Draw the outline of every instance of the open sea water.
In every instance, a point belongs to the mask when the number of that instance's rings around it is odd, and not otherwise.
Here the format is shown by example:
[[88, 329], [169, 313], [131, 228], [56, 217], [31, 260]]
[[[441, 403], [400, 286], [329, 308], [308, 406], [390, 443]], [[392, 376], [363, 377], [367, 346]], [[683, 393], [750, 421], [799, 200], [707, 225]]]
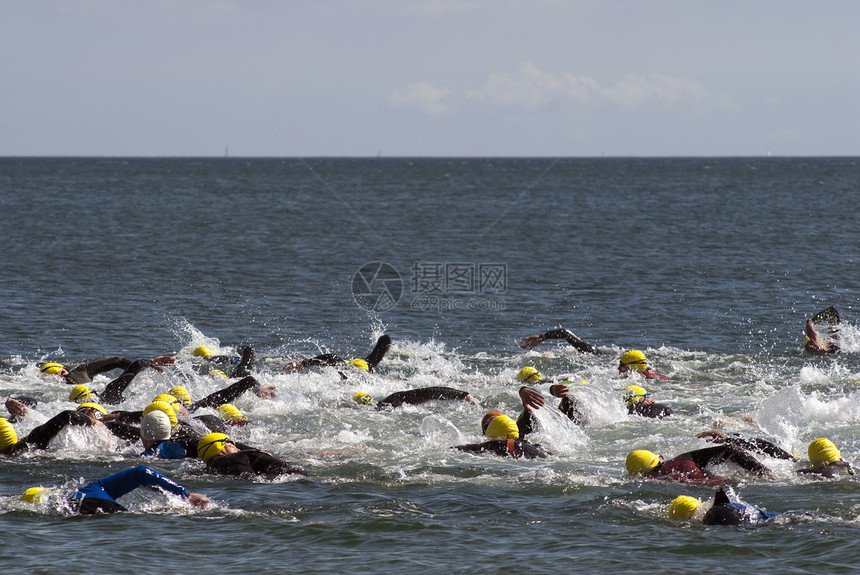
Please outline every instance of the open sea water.
[[[694, 435], [727, 420], [726, 430], [768, 439], [802, 457], [815, 437], [830, 437], [847, 460], [860, 464], [860, 269], [857, 158], [518, 159], [262, 159], [0, 158], [0, 393], [32, 395], [42, 402], [16, 427], [19, 437], [70, 404], [67, 386], [38, 373], [41, 361], [77, 362], [113, 355], [135, 358], [175, 354], [177, 365], [162, 374], [147, 369], [134, 380], [120, 409], [140, 409], [156, 394], [182, 383], [196, 399], [219, 387], [189, 352], [199, 344], [227, 354], [246, 343], [258, 352], [253, 375], [279, 390], [273, 401], [247, 394], [234, 402], [252, 421], [232, 436], [306, 467], [310, 477], [248, 480], [206, 475], [199, 460], [147, 462], [213, 502], [203, 511], [157, 493], [135, 493], [123, 499], [130, 513], [89, 517], [70, 516], [56, 497], [38, 506], [18, 500], [25, 488], [44, 484], [65, 490], [143, 462], [140, 444], [128, 444], [96, 429], [63, 430], [47, 451], [0, 461], [0, 558], [6, 573], [206, 571], [224, 573], [437, 573], [560, 572], [855, 573], [860, 559], [860, 491], [856, 477], [827, 480], [796, 476], [797, 464], [760, 457], [775, 473], [774, 480], [755, 479], [728, 468], [743, 499], [785, 515], [761, 527], [713, 527], [667, 518], [665, 507], [679, 493], [710, 499], [714, 489], [632, 479], [623, 469], [627, 452], [642, 447], [668, 456], [709, 445]], [[460, 453], [450, 446], [480, 441], [480, 418], [488, 410], [519, 414], [517, 371], [529, 364], [548, 377], [588, 381], [572, 389], [591, 424], [575, 428], [550, 406], [539, 411], [540, 428], [533, 438], [554, 455], [544, 460], [514, 460]], [[346, 358], [365, 356], [383, 332], [393, 337], [393, 348], [373, 375], [349, 369], [344, 382], [333, 367], [289, 375], [280, 369], [289, 361], [330, 351]], [[469, 390], [481, 403], [435, 402], [384, 413], [351, 401], [358, 390], [380, 399], [395, 391], [433, 385]], [[841, 312], [843, 353], [820, 358], [802, 354], [804, 321], [831, 304]], [[676, 412], [662, 421], [627, 415], [619, 389], [637, 382]], [[579, 354], [563, 342], [548, 341], [530, 352], [517, 347], [520, 337], [564, 326], [607, 353], [599, 356]], [[632, 381], [618, 376], [617, 359], [626, 349], [641, 349], [669, 381]], [[91, 384], [97, 391], [112, 378], [106, 374]]]

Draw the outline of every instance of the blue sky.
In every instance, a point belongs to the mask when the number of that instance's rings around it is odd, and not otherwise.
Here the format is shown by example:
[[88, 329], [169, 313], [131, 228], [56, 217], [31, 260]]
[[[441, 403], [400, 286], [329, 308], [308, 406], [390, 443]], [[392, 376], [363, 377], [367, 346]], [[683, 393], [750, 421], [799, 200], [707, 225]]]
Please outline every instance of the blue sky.
[[775, 1], [452, 0], [174, 1], [115, 2], [84, 0], [23, 2], [0, 0], [0, 70], [3, 78], [0, 155], [163, 156], [222, 156], [228, 147], [231, 156], [753, 156], [860, 155], [860, 2], [845, 0], [823, 2]]

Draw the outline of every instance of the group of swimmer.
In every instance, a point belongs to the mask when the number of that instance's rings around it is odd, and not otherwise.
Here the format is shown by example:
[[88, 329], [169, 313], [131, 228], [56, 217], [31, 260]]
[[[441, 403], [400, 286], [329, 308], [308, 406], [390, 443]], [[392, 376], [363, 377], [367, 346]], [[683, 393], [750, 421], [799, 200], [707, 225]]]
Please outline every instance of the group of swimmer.
[[[287, 474], [307, 475], [307, 471], [266, 451], [231, 440], [228, 427], [244, 425], [246, 419], [231, 402], [249, 390], [264, 399], [276, 396], [274, 386], [260, 385], [250, 372], [256, 355], [250, 346], [239, 346], [236, 356], [215, 356], [206, 346], [197, 346], [191, 355], [211, 366], [234, 366], [229, 376], [220, 369], [210, 369], [209, 376], [230, 384], [194, 402], [187, 389], [179, 385], [156, 397], [139, 411], [109, 411], [104, 407], [124, 402], [124, 393], [137, 374], [149, 368], [161, 371], [175, 364], [172, 355], [132, 361], [118, 356], [87, 362], [70, 369], [54, 361], [40, 365], [41, 373], [72, 386], [69, 398], [79, 406], [60, 412], [19, 440], [13, 424], [22, 420], [39, 401], [31, 397], [11, 396], [5, 402], [10, 418], [0, 418], [0, 455], [12, 457], [30, 450], [46, 449], [53, 438], [67, 426], [102, 426], [126, 442], [141, 442], [144, 457], [163, 459], [201, 459], [207, 472], [225, 475], [274, 477]], [[713, 474], [708, 468], [728, 461], [759, 477], [770, 477], [773, 473], [755, 458], [755, 453], [796, 462], [796, 458], [767, 440], [711, 430], [697, 435], [716, 445], [692, 451], [667, 459], [643, 448], [629, 452], [624, 465], [631, 476], [720, 488], [710, 506], [691, 496], [679, 496], [668, 507], [669, 516], [722, 524], [755, 523], [773, 515], [742, 502], [727, 485], [731, 480]], [[463, 452], [517, 458], [544, 458], [552, 455], [527, 439], [539, 423], [534, 413], [546, 405], [546, 398], [535, 386], [548, 383], [550, 395], [559, 399], [558, 409], [577, 426], [588, 425], [571, 391], [572, 381], [547, 382], [534, 366], [525, 366], [517, 373], [523, 410], [516, 421], [499, 411], [490, 411], [481, 418], [481, 429], [486, 441], [452, 447]], [[205, 495], [194, 493], [146, 465], [140, 465], [85, 485], [65, 498], [74, 512], [86, 514], [125, 510], [116, 500], [138, 487], [155, 487], [187, 499], [190, 504], [203, 507], [211, 503]], [[345, 360], [332, 353], [290, 362], [282, 370], [296, 374], [317, 366], [335, 366], [342, 380], [350, 368], [373, 373], [391, 347], [391, 337], [383, 334], [367, 357]], [[830, 440], [818, 437], [808, 445], [809, 464], [797, 473], [831, 477], [855, 473]], [[440, 386], [398, 391], [375, 403], [379, 410], [440, 400], [478, 402], [468, 391]], [[654, 401], [643, 386], [632, 384], [623, 389], [629, 414], [660, 419], [674, 415], [671, 407]], [[563, 327], [522, 338], [520, 347], [532, 350], [546, 340], [565, 340], [579, 352], [600, 355], [606, 354]], [[630, 350], [621, 354], [617, 370], [624, 376], [657, 381], [670, 379], [649, 366], [644, 351]], [[807, 322], [805, 348], [812, 353], [834, 353], [838, 347], [821, 341], [813, 325], [823, 320], [834, 326], [839, 320], [834, 307]], [[88, 386], [97, 375], [123, 370], [98, 393]], [[41, 486], [28, 489], [21, 498], [34, 504], [53, 491]], [[374, 404], [369, 394], [360, 391], [352, 398], [359, 404]], [[203, 408], [215, 409], [218, 414], [191, 415]]]

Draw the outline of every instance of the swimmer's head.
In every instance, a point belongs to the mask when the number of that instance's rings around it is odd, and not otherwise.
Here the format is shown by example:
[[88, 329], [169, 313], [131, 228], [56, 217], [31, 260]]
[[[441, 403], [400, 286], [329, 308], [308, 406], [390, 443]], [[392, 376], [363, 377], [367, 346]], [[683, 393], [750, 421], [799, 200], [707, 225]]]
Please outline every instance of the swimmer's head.
[[69, 400], [73, 401], [80, 404], [88, 401], [97, 399], [94, 392], [85, 384], [74, 386], [69, 395]]
[[682, 495], [675, 498], [669, 505], [667, 510], [670, 517], [687, 519], [691, 518], [702, 504], [701, 500], [688, 496]]
[[89, 417], [99, 420], [101, 420], [104, 415], [107, 415], [107, 410], [102, 406], [97, 403], [86, 402], [79, 405], [76, 411], [83, 412]]
[[542, 376], [537, 369], [531, 366], [526, 366], [519, 371], [517, 375], [517, 379], [527, 384], [535, 384], [539, 383], [544, 380]]
[[209, 371], [209, 376], [214, 379], [227, 379], [227, 375], [221, 370], [217, 369], [213, 369]]
[[191, 398], [190, 394], [187, 389], [183, 386], [175, 386], [168, 391], [168, 394], [179, 400], [183, 405], [187, 406], [191, 404]]
[[0, 450], [4, 449], [9, 446], [14, 445], [18, 442], [17, 435], [13, 426], [6, 418], [0, 417]]
[[178, 423], [178, 418], [177, 413], [172, 404], [162, 401], [154, 401], [146, 406], [143, 411], [143, 417], [154, 411], [161, 411], [170, 419], [171, 427], [175, 427]]
[[42, 365], [40, 368], [41, 373], [50, 374], [48, 375], [62, 374], [60, 373], [66, 369], [62, 364], [53, 362], [49, 362]]
[[808, 448], [808, 453], [809, 459], [813, 466], [821, 466], [836, 461], [841, 460], [841, 454], [833, 442], [825, 438], [819, 438], [811, 442]]
[[171, 406], [177, 415], [181, 412], [181, 407], [182, 403], [180, 399], [169, 393], [164, 394], [160, 394], [155, 397], [151, 402], [163, 402]]
[[148, 441], [164, 441], [170, 438], [172, 429], [172, 424], [168, 415], [163, 411], [156, 409], [142, 417], [140, 427], [140, 433], [141, 439]]
[[359, 391], [353, 396], [353, 400], [357, 403], [366, 405], [372, 403], [373, 399], [368, 393]]
[[204, 463], [208, 463], [210, 459], [222, 451], [230, 440], [228, 435], [221, 433], [214, 432], [201, 437], [197, 445], [197, 450], [198, 456]]
[[494, 439], [515, 438], [519, 438], [519, 430], [515, 421], [509, 417], [499, 412], [489, 412], [483, 417], [481, 425], [483, 434]]
[[619, 364], [619, 371], [626, 371], [633, 369], [640, 371], [643, 371], [647, 369], [647, 360], [644, 352], [637, 350], [629, 350], [621, 356]]
[[212, 356], [212, 352], [207, 346], [202, 345], [195, 347], [192, 352], [192, 356], [199, 357], [207, 358]]
[[644, 474], [653, 469], [660, 463], [660, 457], [652, 452], [647, 450], [636, 450], [629, 453], [626, 459], [625, 465], [627, 470], [630, 475]]
[[30, 503], [37, 504], [41, 501], [42, 497], [50, 491], [47, 487], [39, 486], [37, 487], [32, 487], [24, 491], [20, 498], [22, 500]]
[[247, 421], [247, 417], [242, 414], [240, 410], [233, 405], [228, 403], [224, 403], [216, 409], [218, 415], [226, 424], [234, 426], [243, 426]]
[[346, 363], [352, 364], [354, 366], [364, 371], [369, 372], [369, 365], [364, 359], [360, 359], [356, 358], [351, 360], [346, 360]]
[[633, 405], [641, 401], [650, 395], [647, 390], [640, 386], [632, 385], [624, 388], [624, 398], [628, 406]]

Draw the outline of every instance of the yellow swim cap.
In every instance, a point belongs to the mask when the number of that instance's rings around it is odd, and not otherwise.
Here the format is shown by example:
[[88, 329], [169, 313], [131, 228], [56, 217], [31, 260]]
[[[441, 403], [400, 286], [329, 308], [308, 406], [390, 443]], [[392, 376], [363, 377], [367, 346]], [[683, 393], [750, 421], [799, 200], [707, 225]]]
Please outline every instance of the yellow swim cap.
[[181, 412], [180, 406], [182, 401], [175, 396], [169, 393], [157, 395], [152, 401], [152, 403], [159, 402], [163, 402], [170, 405], [177, 415]]
[[79, 411], [83, 409], [89, 409], [97, 411], [104, 415], [107, 415], [107, 412], [105, 408], [97, 403], [86, 402], [80, 404], [77, 409]]
[[74, 386], [69, 395], [69, 400], [73, 401], [77, 403], [82, 403], [88, 400], [92, 399], [96, 399], [95, 393], [86, 385], [82, 384], [80, 385]]
[[626, 459], [626, 469], [630, 475], [644, 474], [653, 469], [660, 463], [659, 456], [648, 450], [636, 450], [629, 453]]
[[361, 359], [353, 359], [351, 360], [346, 360], [346, 362], [355, 366], [369, 373], [369, 365], [365, 360]]
[[675, 498], [669, 505], [667, 510], [670, 517], [687, 519], [691, 518], [702, 503], [701, 500], [688, 496], [682, 495]]
[[227, 379], [227, 375], [221, 370], [217, 369], [213, 369], [209, 371], [209, 376], [214, 379]]
[[32, 487], [28, 489], [21, 495], [20, 499], [27, 502], [36, 504], [40, 502], [43, 495], [47, 493], [49, 489], [42, 486]]
[[205, 435], [198, 441], [197, 448], [198, 457], [206, 463], [213, 457], [223, 450], [226, 444], [230, 439], [228, 435], [216, 432]]
[[42, 365], [40, 369], [41, 373], [52, 374], [56, 374], [65, 368], [62, 364], [58, 363], [49, 362]]
[[353, 400], [357, 403], [362, 404], [368, 404], [372, 403], [373, 399], [368, 393], [364, 392], [358, 392], [353, 396]]
[[836, 461], [841, 459], [841, 454], [833, 442], [825, 438], [819, 438], [811, 442], [808, 448], [808, 455], [811, 462], [815, 467]]
[[632, 385], [624, 388], [625, 393], [624, 398], [628, 406], [637, 403], [649, 395], [650, 395], [647, 390], [640, 386]]
[[178, 423], [178, 418], [177, 413], [172, 404], [162, 401], [154, 401], [146, 406], [143, 411], [142, 416], [145, 416], [155, 410], [159, 410], [165, 413], [168, 417], [170, 419], [171, 427], [175, 427]]
[[637, 350], [630, 350], [623, 354], [620, 359], [620, 365], [628, 367], [641, 371], [647, 369], [647, 360], [644, 352]]
[[[482, 428], [485, 435], [493, 439], [514, 438], [519, 438], [519, 430], [515, 421], [507, 416], [497, 412], [492, 412], [486, 415], [482, 421]], [[488, 418], [492, 413], [498, 414]]]
[[191, 404], [191, 398], [189, 393], [184, 386], [175, 386], [169, 390], [168, 394], [174, 397], [179, 400], [182, 404], [187, 406]]
[[525, 383], [539, 383], [544, 380], [542, 376], [537, 369], [531, 366], [526, 366], [521, 369], [517, 375], [517, 378], [521, 381]]
[[12, 424], [5, 418], [0, 417], [0, 450], [4, 449], [9, 446], [14, 445], [18, 442], [15, 430]]
[[218, 407], [216, 411], [222, 420], [232, 423], [239, 423], [247, 421], [247, 417], [242, 414], [240, 410], [233, 405], [228, 403], [225, 403]]
[[192, 352], [192, 356], [199, 357], [209, 358], [212, 354], [211, 350], [207, 346], [200, 345], [195, 348]]

